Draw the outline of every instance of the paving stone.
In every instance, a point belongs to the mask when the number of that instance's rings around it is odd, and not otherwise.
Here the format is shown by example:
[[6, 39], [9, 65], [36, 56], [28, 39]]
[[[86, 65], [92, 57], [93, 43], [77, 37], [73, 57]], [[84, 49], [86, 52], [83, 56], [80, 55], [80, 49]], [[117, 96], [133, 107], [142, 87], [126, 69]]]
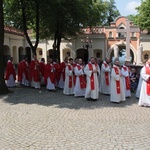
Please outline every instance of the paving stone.
[[0, 97], [0, 150], [33, 150], [75, 150], [112, 150], [148, 150], [150, 146], [149, 138], [150, 140], [150, 113], [149, 108], [141, 107], [137, 105], [138, 101], [133, 94], [131, 99], [127, 99], [127, 101], [117, 104], [110, 103], [109, 97], [101, 94], [99, 100], [95, 102], [86, 101], [84, 98], [76, 98], [72, 96], [67, 96], [63, 95], [62, 90], [57, 89], [57, 92], [44, 92], [46, 91], [44, 87], [40, 91], [30, 88], [16, 87], [13, 94], [6, 95]]

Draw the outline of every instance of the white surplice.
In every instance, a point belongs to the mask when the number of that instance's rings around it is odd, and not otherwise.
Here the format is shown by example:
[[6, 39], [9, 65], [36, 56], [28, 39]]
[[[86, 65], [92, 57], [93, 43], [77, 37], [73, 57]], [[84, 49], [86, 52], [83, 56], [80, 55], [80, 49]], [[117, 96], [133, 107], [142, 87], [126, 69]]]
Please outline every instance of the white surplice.
[[[98, 83], [99, 79], [100, 71], [98, 64], [97, 66], [94, 64], [92, 64], [93, 70], [96, 70], [97, 68], [98, 72], [99, 73], [93, 73], [93, 71], [89, 69], [89, 68], [88, 64], [87, 64], [84, 70], [84, 71], [86, 75], [86, 79], [87, 83], [86, 87], [85, 98], [87, 98], [98, 99], [99, 97], [99, 81]], [[94, 76], [94, 90], [91, 90], [91, 81], [90, 77], [92, 76], [92, 72]]]
[[[129, 72], [129, 70], [127, 66], [123, 65], [122, 69], [121, 67], [121, 72], [123, 76], [123, 80], [125, 93], [125, 97], [131, 97], [131, 93], [130, 89], [128, 90], [127, 91], [126, 86], [125, 77], [128, 77], [130, 81]], [[125, 68], [127, 69], [124, 69]]]
[[[111, 78], [110, 93], [110, 101], [112, 102], [116, 102], [125, 101], [126, 100], [125, 97], [125, 92], [123, 82], [123, 78], [121, 76], [121, 71], [119, 67], [115, 65], [112, 67], [114, 67], [118, 68], [118, 70], [119, 74], [116, 74], [116, 73], [114, 69], [115, 68], [112, 68], [111, 74]], [[120, 92], [118, 95], [117, 91], [117, 88], [116, 81], [120, 81]]]
[[9, 87], [14, 87], [15, 85], [15, 81], [13, 75], [12, 74], [8, 77], [10, 78], [6, 81], [6, 85]]
[[150, 106], [150, 95], [147, 94], [147, 85], [146, 81], [150, 78], [150, 74], [146, 74], [146, 67], [144, 66], [141, 71], [141, 76], [142, 80], [141, 89], [139, 101], [138, 105], [143, 106]]
[[[73, 66], [69, 64], [67, 64], [71, 66], [71, 70], [70, 71], [68, 66], [66, 66], [65, 73], [65, 80], [63, 92], [65, 95], [70, 95], [74, 94], [74, 80], [73, 67]], [[72, 86], [70, 89], [69, 84], [69, 76], [73, 77], [72, 78]]]
[[[109, 65], [104, 61], [101, 67], [100, 83], [100, 92], [104, 94], [110, 94], [110, 73], [111, 70]], [[105, 73], [108, 72], [108, 79], [109, 83], [107, 86], [106, 84], [106, 80]], [[104, 65], [107, 64], [107, 66]]]
[[[74, 96], [85, 96], [85, 88], [83, 88], [81, 89], [80, 85], [80, 81], [79, 76], [84, 76], [84, 72], [82, 68], [83, 68], [81, 65], [77, 64], [77, 65], [74, 69], [74, 70], [76, 77], [76, 83], [74, 89]], [[77, 66], [79, 65], [81, 69], [79, 70]]]
[[[141, 87], [142, 86], [142, 81], [143, 80], [140, 74], [140, 78], [139, 78], [138, 86], [136, 91], [136, 98], [139, 98], [140, 97]], [[140, 73], [141, 74], [141, 73]]]

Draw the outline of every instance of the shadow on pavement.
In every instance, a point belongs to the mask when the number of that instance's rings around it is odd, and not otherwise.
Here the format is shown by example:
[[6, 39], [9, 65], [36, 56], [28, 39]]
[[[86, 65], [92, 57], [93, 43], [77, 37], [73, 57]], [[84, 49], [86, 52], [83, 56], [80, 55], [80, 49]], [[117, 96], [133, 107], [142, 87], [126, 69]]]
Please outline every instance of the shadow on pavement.
[[17, 87], [12, 89], [14, 92], [8, 95], [2, 96], [0, 96], [0, 100], [1, 99], [5, 102], [9, 103], [13, 105], [22, 104], [28, 104], [26, 105], [34, 104], [46, 106], [53, 106], [59, 108], [78, 109], [93, 109], [97, 108], [114, 107], [125, 107], [133, 105], [131, 104], [136, 104], [138, 103], [138, 99], [135, 98], [135, 94], [132, 93], [132, 97], [124, 102], [118, 103], [120, 104], [112, 103], [110, 101], [110, 96], [100, 94], [98, 101], [87, 101], [84, 97], [82, 98], [76, 98], [73, 96], [68, 96], [64, 95], [62, 90], [58, 89], [57, 90], [56, 92], [48, 91], [46, 91], [45, 87], [41, 87], [43, 88], [41, 90], [37, 90], [30, 88], [25, 87], [21, 87], [17, 86]]

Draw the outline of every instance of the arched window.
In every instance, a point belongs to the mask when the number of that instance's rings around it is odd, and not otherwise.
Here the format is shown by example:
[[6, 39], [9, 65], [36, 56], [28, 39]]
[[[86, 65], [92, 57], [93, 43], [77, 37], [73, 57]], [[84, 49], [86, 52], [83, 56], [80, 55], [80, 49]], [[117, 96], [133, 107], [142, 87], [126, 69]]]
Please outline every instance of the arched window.
[[40, 50], [39, 53], [39, 55], [42, 55], [42, 50]]
[[[118, 37], [125, 37], [125, 33], [121, 32], [122, 33], [118, 33]], [[119, 29], [124, 29], [124, 27], [120, 27]]]
[[112, 36], [112, 32], [110, 30], [109, 34], [109, 38], [110, 38], [114, 37]]
[[100, 58], [100, 52], [97, 52], [96, 55], [97, 58]]

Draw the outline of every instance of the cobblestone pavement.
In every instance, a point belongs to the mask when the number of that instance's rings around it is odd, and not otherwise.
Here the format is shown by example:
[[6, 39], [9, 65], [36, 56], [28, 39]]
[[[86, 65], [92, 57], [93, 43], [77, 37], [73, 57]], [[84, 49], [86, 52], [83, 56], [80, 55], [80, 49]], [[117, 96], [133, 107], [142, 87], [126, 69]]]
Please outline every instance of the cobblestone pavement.
[[133, 97], [125, 102], [118, 104], [110, 103], [109, 96], [101, 95], [97, 102], [87, 101], [83, 98], [76, 98], [72, 96], [66, 96], [62, 94], [62, 90], [57, 90], [57, 92], [50, 92], [45, 90], [44, 88], [40, 91], [29, 88], [15, 87], [13, 93], [9, 95], [0, 97], [0, 150], [150, 150], [150, 109], [148, 108], [137, 106], [138, 100]]

